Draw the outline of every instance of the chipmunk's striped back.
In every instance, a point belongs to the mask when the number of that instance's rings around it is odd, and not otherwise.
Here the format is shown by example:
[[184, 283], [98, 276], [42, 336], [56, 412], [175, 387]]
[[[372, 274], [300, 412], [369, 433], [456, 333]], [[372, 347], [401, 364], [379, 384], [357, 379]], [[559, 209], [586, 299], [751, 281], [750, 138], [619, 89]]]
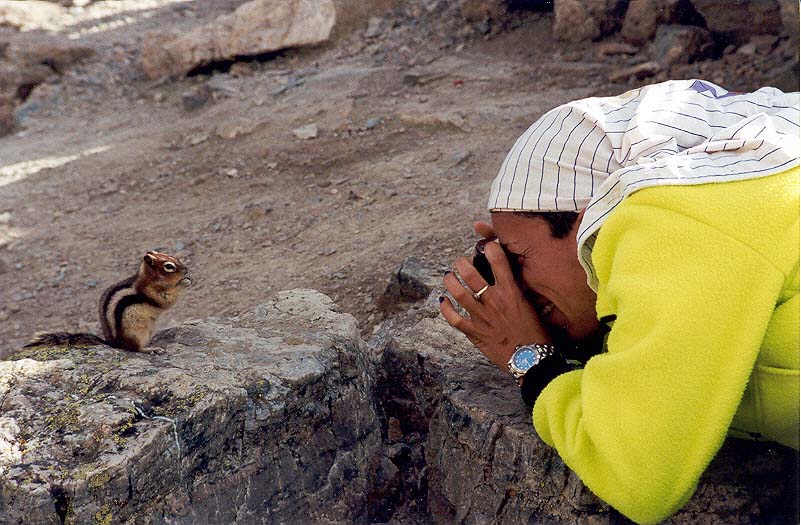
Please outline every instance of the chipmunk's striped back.
[[49, 334], [39, 334], [26, 347], [81, 344], [83, 345], [104, 343], [114, 347], [134, 351], [142, 351], [151, 339], [156, 319], [175, 302], [182, 291], [191, 284], [186, 266], [175, 257], [151, 251], [145, 255], [136, 274], [107, 288], [101, 296], [98, 307], [100, 322], [105, 340], [91, 334], [71, 334], [64, 332]]

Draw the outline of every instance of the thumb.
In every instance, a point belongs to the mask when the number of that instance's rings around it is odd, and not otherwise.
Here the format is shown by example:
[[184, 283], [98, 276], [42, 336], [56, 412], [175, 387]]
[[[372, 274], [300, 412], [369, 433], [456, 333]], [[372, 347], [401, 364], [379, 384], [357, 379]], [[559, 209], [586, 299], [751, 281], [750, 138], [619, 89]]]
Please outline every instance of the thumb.
[[495, 239], [495, 234], [493, 226], [487, 222], [483, 222], [479, 221], [474, 224], [474, 229], [476, 233], [485, 238], [491, 239]]

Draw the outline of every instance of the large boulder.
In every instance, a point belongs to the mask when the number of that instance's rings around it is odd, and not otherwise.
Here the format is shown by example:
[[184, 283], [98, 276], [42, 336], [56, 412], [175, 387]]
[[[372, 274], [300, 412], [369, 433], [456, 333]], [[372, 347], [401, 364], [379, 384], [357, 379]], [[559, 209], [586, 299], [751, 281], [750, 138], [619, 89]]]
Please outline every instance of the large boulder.
[[747, 42], [754, 34], [780, 34], [783, 29], [782, 14], [778, 0], [692, 0], [692, 4], [696, 11], [704, 18], [707, 27], [720, 42], [738, 45]]
[[[376, 333], [369, 343], [382, 358], [378, 386], [388, 434], [395, 428], [401, 430], [394, 446], [406, 463], [400, 462], [406, 501], [425, 502], [426, 514], [436, 523], [580, 523], [610, 524], [628, 521], [592, 494], [552, 448], [541, 442], [532, 426], [531, 418], [510, 376], [491, 365], [467, 340], [436, 315], [438, 289], [422, 307], [390, 321]], [[694, 496], [668, 523], [706, 523], [797, 522], [798, 453], [778, 446], [729, 440], [703, 476]]]
[[660, 25], [657, 30], [654, 40], [651, 45], [650, 54], [655, 60], [666, 68], [673, 64], [687, 64], [707, 56], [714, 47], [714, 42], [710, 33], [701, 27], [680, 25]]
[[332, 0], [254, 0], [240, 6], [231, 13], [220, 16], [214, 22], [196, 27], [184, 33], [171, 30], [150, 32], [145, 36], [141, 60], [144, 71], [151, 78], [158, 78], [163, 76], [184, 74], [199, 66], [217, 61], [231, 60], [239, 56], [257, 55], [290, 47], [319, 44], [329, 39], [336, 17], [336, 10]]
[[621, 35], [627, 42], [638, 45], [642, 45], [650, 41], [656, 33], [657, 27], [662, 24], [668, 24], [682, 22], [688, 10], [687, 0], [631, 0], [626, 11], [621, 30]]
[[554, 0], [554, 17], [553, 34], [556, 39], [578, 42], [589, 40], [594, 40], [612, 33], [618, 29], [628, 1], [623, 0]]
[[40, 349], [28, 350], [0, 363], [0, 522], [5, 523], [162, 523], [193, 524], [345, 522], [370, 520], [371, 499], [396, 472], [381, 452], [381, 437], [373, 402], [374, 372], [354, 318], [336, 312], [330, 299], [317, 292], [298, 290], [289, 292], [237, 319], [194, 322], [161, 333], [153, 343], [167, 350], [163, 355], [134, 354], [105, 347]]

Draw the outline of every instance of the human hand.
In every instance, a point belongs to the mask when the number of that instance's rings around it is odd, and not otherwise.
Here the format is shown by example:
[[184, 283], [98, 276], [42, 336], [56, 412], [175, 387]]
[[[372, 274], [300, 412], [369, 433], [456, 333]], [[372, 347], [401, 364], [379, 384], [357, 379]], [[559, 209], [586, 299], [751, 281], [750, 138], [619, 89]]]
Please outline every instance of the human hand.
[[484, 222], [475, 222], [474, 225], [474, 230], [480, 235], [484, 238], [489, 239], [495, 239], [495, 235], [494, 228], [491, 224]]
[[[507, 363], [517, 345], [535, 343], [546, 344], [552, 342], [550, 337], [540, 321], [533, 306], [525, 297], [515, 279], [504, 251], [499, 243], [487, 243], [485, 253], [496, 279], [495, 284], [488, 287], [477, 300], [472, 294], [483, 289], [487, 283], [467, 258], [461, 257], [454, 262], [454, 269], [469, 288], [465, 288], [453, 272], [449, 272], [444, 279], [445, 287], [453, 297], [468, 313], [469, 317], [460, 316], [450, 299], [443, 297], [440, 301], [440, 310], [447, 322], [465, 334], [472, 343], [494, 364], [503, 370], [507, 370]], [[493, 234], [492, 227], [485, 223], [476, 223], [476, 232], [488, 238]]]

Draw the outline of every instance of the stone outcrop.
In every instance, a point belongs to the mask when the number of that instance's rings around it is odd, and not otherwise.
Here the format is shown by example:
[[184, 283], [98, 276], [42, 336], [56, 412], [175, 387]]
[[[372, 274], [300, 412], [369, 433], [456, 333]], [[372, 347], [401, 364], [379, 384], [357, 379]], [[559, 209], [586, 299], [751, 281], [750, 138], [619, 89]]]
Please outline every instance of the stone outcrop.
[[668, 66], [672, 64], [688, 64], [708, 54], [714, 47], [713, 39], [709, 32], [701, 27], [681, 25], [660, 25], [657, 30], [651, 49], [651, 54], [662, 66]]
[[240, 6], [231, 13], [218, 17], [214, 22], [196, 27], [184, 33], [170, 30], [149, 33], [145, 36], [141, 60], [144, 71], [151, 78], [184, 74], [199, 66], [218, 61], [231, 60], [239, 56], [249, 56], [262, 54], [290, 47], [319, 44], [328, 40], [335, 23], [336, 12], [333, 0], [254, 0]]
[[737, 1], [715, 0], [631, 0], [627, 2], [617, 2], [613, 0], [599, 0], [588, 2], [581, 2], [577, 0], [554, 0], [554, 36], [559, 39], [577, 42], [602, 38], [620, 29], [620, 34], [627, 42], [638, 45], [645, 45], [655, 36], [660, 25], [667, 24], [690, 25], [708, 29], [722, 48], [729, 44], [742, 45], [755, 35], [765, 34], [778, 35], [785, 31], [790, 34], [798, 32], [797, 24], [793, 26], [792, 21], [797, 20], [798, 3], [784, 2], [777, 0], [747, 0]]
[[10, 133], [15, 129], [20, 119], [14, 117], [15, 111], [40, 87], [54, 85], [65, 71], [75, 64], [95, 55], [94, 50], [76, 43], [66, 38], [37, 32], [29, 33], [0, 33], [0, 136]]
[[697, 14], [687, 0], [631, 0], [626, 11], [621, 30], [621, 36], [628, 42], [633, 44], [642, 45], [648, 42], [655, 36], [657, 27], [663, 24], [690, 24], [703, 22]]
[[753, 0], [734, 2], [723, 0], [692, 0], [693, 6], [704, 19], [709, 30], [720, 39], [729, 43], [740, 44], [744, 43], [752, 36], [756, 34], [779, 34], [783, 28], [781, 9], [778, 0]]
[[136, 355], [104, 347], [26, 351], [0, 365], [0, 523], [276, 523], [370, 521], [370, 498], [396, 470], [381, 453], [381, 441], [372, 398], [374, 376], [354, 318], [336, 313], [329, 298], [312, 291], [293, 291], [235, 320], [210, 319], [162, 332], [154, 343], [167, 350], [163, 356]]
[[[153, 344], [166, 350], [160, 355], [132, 354], [104, 347], [29, 349], [0, 364], [0, 523], [138, 523], [217, 524], [274, 523], [621, 523], [627, 520], [595, 497], [538, 436], [510, 378], [495, 368], [437, 315], [439, 288], [413, 308], [381, 324], [367, 344], [360, 339], [354, 318], [337, 312], [330, 298], [309, 290], [292, 290], [238, 318], [194, 321], [158, 334]], [[778, 447], [734, 441], [726, 444], [703, 478], [694, 497], [669, 523], [797, 522], [798, 454]]]
[[619, 0], [554, 0], [554, 18], [553, 33], [555, 38], [575, 42], [598, 39], [611, 33], [619, 28], [627, 2]]
[[[593, 495], [550, 447], [544, 444], [535, 433], [525, 407], [509, 377], [492, 366], [465, 338], [451, 329], [437, 314], [437, 297], [441, 290], [435, 290], [424, 306], [385, 324], [369, 342], [382, 361], [378, 384], [387, 433], [390, 437], [390, 453], [402, 473], [404, 500], [414, 506], [428, 508], [427, 513], [436, 523], [621, 523], [629, 521]], [[798, 454], [783, 447], [729, 440], [703, 477], [694, 496], [668, 523], [749, 523], [753, 520], [780, 523], [797, 521]]]

